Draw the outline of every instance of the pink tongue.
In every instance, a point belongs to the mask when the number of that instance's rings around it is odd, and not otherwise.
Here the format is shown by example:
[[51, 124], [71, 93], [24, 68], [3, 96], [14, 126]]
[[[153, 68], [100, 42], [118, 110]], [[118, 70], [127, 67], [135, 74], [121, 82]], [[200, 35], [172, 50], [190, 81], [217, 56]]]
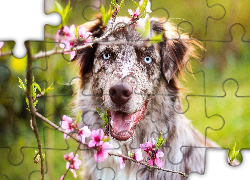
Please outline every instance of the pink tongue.
[[111, 112], [111, 119], [113, 120], [112, 124], [112, 128], [117, 132], [124, 132], [129, 131], [131, 126], [129, 125], [134, 122], [134, 114], [130, 114], [124, 113], [120, 111], [115, 112], [111, 111], [110, 114]]

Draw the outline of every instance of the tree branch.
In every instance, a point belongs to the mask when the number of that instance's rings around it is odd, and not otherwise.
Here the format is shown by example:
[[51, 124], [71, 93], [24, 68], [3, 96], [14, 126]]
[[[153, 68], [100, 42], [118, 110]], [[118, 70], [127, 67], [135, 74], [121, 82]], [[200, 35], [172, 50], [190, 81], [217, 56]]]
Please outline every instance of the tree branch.
[[35, 114], [36, 118], [37, 117], [48, 124], [49, 125], [54, 128], [58, 130], [58, 131], [66, 134], [77, 142], [82, 144], [85, 145], [87, 144], [84, 144], [79, 140], [70, 134], [66, 132], [60, 127], [55, 124], [48, 119], [39, 113], [37, 111]]
[[0, 54], [0, 58], [4, 56], [13, 55], [13, 51], [9, 51], [9, 52], [2, 53]]
[[106, 33], [100, 37], [93, 40], [92, 42], [81, 46], [73, 47], [69, 49], [63, 49], [59, 50], [56, 48], [53, 49], [49, 51], [45, 52], [42, 51], [34, 55], [33, 58], [35, 60], [37, 59], [46, 57], [57, 54], [62, 54], [67, 52], [76, 51], [83, 49], [87, 47], [91, 47], [96, 43], [101, 42], [114, 32], [117, 30], [125, 27], [135, 23], [139, 20], [138, 18], [134, 19], [128, 23], [126, 24], [121, 24], [117, 25], [115, 29], [113, 29], [114, 24], [116, 17], [117, 14], [114, 14], [110, 20], [107, 27], [108, 27], [109, 30]]
[[166, 169], [161, 168], [156, 166], [151, 166], [147, 164], [143, 161], [138, 161], [135, 159], [119, 154], [109, 153], [107, 154], [120, 157], [122, 157], [127, 160], [130, 160], [136, 163], [138, 163], [147, 167], [151, 170], [151, 169], [155, 169], [164, 171], [168, 172], [175, 173], [179, 174], [187, 178], [189, 176], [187, 175], [186, 174], [182, 172], [174, 171]]
[[42, 154], [41, 143], [39, 136], [38, 129], [36, 122], [36, 118], [35, 116], [36, 110], [34, 106], [33, 105], [33, 101], [32, 94], [31, 90], [33, 77], [32, 70], [32, 64], [33, 60], [31, 52], [30, 43], [29, 41], [26, 41], [25, 44], [27, 51], [27, 72], [26, 76], [27, 80], [27, 87], [26, 92], [29, 103], [31, 118], [32, 123], [31, 123], [33, 128], [33, 132], [34, 132], [36, 137], [38, 146], [38, 150], [41, 160], [41, 172], [42, 180], [44, 180], [44, 159]]
[[[121, 155], [120, 154], [108, 153], [111, 157], [111, 155], [116, 156], [123, 157], [125, 159], [130, 160], [136, 163], [140, 163], [140, 164], [145, 166], [149, 168], [150, 169], [155, 169], [164, 171], [168, 172], [175, 173], [179, 174], [185, 177], [187, 177], [189, 176], [182, 172], [179, 172], [165, 169], [155, 166], [151, 166], [146, 163], [142, 161], [138, 161], [134, 159], [127, 156]], [[79, 147], [81, 143], [83, 145], [87, 147], [88, 147], [88, 144], [84, 143], [83, 143], [79, 140], [70, 134], [67, 133], [61, 128], [46, 118], [37, 112], [36, 111], [36, 116], [48, 124], [56, 129], [60, 132], [67, 134], [69, 136], [77, 142], [79, 143]], [[79, 148], [78, 146], [77, 150]]]
[[[79, 143], [77, 148], [74, 154], [74, 157], [71, 162], [70, 161], [70, 165], [73, 163], [73, 159], [74, 159], [76, 155], [78, 150], [79, 150], [81, 143]], [[70, 169], [70, 166], [69, 167], [66, 171], [64, 175], [63, 180], [64, 180], [65, 177]]]

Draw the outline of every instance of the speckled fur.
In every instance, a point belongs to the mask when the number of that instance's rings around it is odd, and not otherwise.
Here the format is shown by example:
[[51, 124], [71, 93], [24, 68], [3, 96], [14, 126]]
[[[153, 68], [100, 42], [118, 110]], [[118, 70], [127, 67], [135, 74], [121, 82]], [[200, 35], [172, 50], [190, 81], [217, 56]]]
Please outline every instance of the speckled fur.
[[[113, 151], [115, 154], [120, 147], [124, 155], [129, 150], [138, 148], [140, 144], [145, 143], [152, 137], [157, 137], [159, 132], [163, 132], [165, 138], [167, 138], [167, 143], [162, 149], [165, 155], [163, 159], [163, 168], [188, 173], [193, 172], [204, 173], [205, 157], [205, 146], [217, 146], [216, 144], [210, 141], [205, 145], [205, 138], [196, 130], [192, 126], [187, 118], [181, 114], [174, 112], [181, 109], [179, 94], [178, 78], [183, 70], [187, 61], [190, 56], [195, 56], [193, 44], [200, 45], [183, 34], [182, 39], [178, 39], [178, 35], [174, 30], [170, 23], [162, 24], [160, 19], [151, 19], [151, 30], [159, 33], [164, 30], [164, 41], [149, 47], [146, 46], [146, 42], [142, 40], [140, 35], [136, 30], [134, 25], [118, 30], [108, 37], [106, 41], [114, 41], [113, 45], [103, 42], [99, 43], [92, 48], [85, 50], [79, 51], [75, 59], [80, 65], [80, 73], [81, 79], [76, 82], [76, 94], [74, 100], [74, 105], [75, 114], [80, 108], [83, 112], [83, 120], [82, 124], [87, 125], [92, 129], [100, 128], [102, 122], [95, 110], [95, 106], [104, 110], [108, 109], [114, 111], [122, 110], [123, 112], [132, 113], [139, 111], [143, 104], [148, 101], [147, 107], [143, 119], [136, 125], [134, 135], [130, 140], [121, 142], [114, 139], [110, 140], [114, 147]], [[177, 179], [186, 179], [179, 175], [156, 170], [150, 171], [142, 166], [131, 162], [126, 161], [126, 165], [124, 169], [120, 171], [119, 166], [114, 157], [110, 157], [101, 163], [96, 163], [93, 155], [95, 151], [89, 150], [82, 150], [83, 166], [83, 179], [96, 179], [109, 180], [114, 178], [118, 180], [127, 179], [164, 179], [168, 180]], [[133, 94], [131, 99], [125, 104], [120, 107], [116, 106], [109, 97], [109, 89], [115, 81], [125, 81], [133, 87]], [[101, 26], [101, 20], [85, 24], [90, 31], [95, 31]], [[124, 17], [118, 17], [115, 23], [125, 22], [129, 22], [129, 19]], [[147, 64], [143, 61], [145, 56], [150, 56], [154, 62]], [[103, 53], [109, 53], [111, 57], [110, 60], [103, 60]], [[140, 20], [136, 26], [143, 28], [144, 21]], [[98, 37], [105, 32], [105, 30], [94, 35]]]

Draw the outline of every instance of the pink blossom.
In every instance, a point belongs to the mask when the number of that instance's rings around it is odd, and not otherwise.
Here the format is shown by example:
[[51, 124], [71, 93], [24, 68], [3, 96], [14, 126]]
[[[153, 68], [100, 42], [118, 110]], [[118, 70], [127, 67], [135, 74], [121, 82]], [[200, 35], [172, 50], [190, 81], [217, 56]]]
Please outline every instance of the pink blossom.
[[[61, 128], [65, 129], [65, 132], [68, 133], [72, 132], [74, 129], [73, 130], [74, 126], [74, 125], [71, 118], [65, 115], [63, 115], [62, 120], [64, 120], [59, 122], [59, 123], [61, 127]], [[67, 139], [70, 137], [66, 134], [64, 134], [64, 138]]]
[[[4, 44], [5, 43], [0, 41], [0, 50], [2, 50], [1, 49], [3, 46]], [[1, 52], [2, 51], [0, 51], [0, 56], [1, 54]]]
[[5, 42], [1, 42], [0, 40], [0, 49], [3, 47], [4, 43]]
[[77, 153], [74, 157], [73, 152], [72, 152], [69, 154], [64, 155], [64, 159], [69, 162], [66, 163], [66, 169], [70, 169], [73, 174], [73, 175], [76, 179], [77, 176], [75, 170], [78, 170], [80, 165], [81, 165], [81, 160], [78, 159], [78, 155]]
[[147, 152], [147, 150], [149, 150], [153, 147], [155, 146], [155, 141], [153, 137], [152, 136], [148, 142], [146, 142], [146, 145], [142, 144], [140, 144], [140, 146], [143, 150]]
[[109, 149], [113, 147], [109, 142], [105, 142], [103, 143], [97, 147], [96, 146], [97, 152], [98, 153], [94, 154], [95, 161], [99, 162], [103, 162], [108, 156], [108, 154], [111, 150]]
[[74, 43], [75, 39], [75, 26], [74, 24], [70, 26], [70, 28], [66, 26], [64, 26], [60, 29], [58, 31], [56, 35], [56, 39], [55, 37], [56, 42], [61, 42], [65, 44], [65, 47], [64, 46], [63, 44], [60, 44], [60, 46], [63, 50], [64, 47], [65, 49], [71, 48]]
[[163, 165], [162, 161], [159, 158], [164, 156], [164, 153], [158, 149], [156, 149], [155, 145], [155, 141], [153, 137], [152, 138], [151, 136], [150, 141], [147, 142], [146, 145], [142, 144], [140, 144], [140, 146], [146, 153], [147, 151], [147, 156], [149, 160], [148, 163], [149, 165], [153, 166], [154, 164], [158, 166], [158, 167], [162, 167]]
[[[58, 31], [56, 35], [56, 39], [55, 37], [56, 42], [63, 42], [58, 45], [63, 49], [68, 49], [72, 48], [76, 41], [75, 38], [75, 26], [74, 24], [70, 26], [70, 28], [66, 26], [64, 26], [59, 30]], [[69, 52], [65, 52], [65, 54], [70, 54], [70, 59], [73, 59], [75, 56], [75, 51], [71, 51]], [[65, 44], [62, 44], [63, 43]]]
[[92, 41], [91, 37], [92, 33], [91, 32], [87, 32], [85, 27], [86, 26], [82, 25], [79, 30], [78, 33], [81, 38], [85, 40], [85, 42], [91, 42]]
[[[123, 157], [121, 157], [117, 156], [117, 160], [120, 165], [120, 169], [123, 169], [125, 167], [125, 163]], [[122, 155], [122, 153], [123, 152], [119, 151], [117, 153]]]
[[91, 147], [100, 146], [103, 142], [102, 140], [104, 136], [104, 131], [101, 129], [96, 129], [98, 130], [94, 130], [91, 132], [92, 138], [92, 140], [90, 140], [88, 146]]
[[78, 128], [78, 133], [76, 134], [76, 138], [77, 138], [83, 143], [85, 143], [85, 137], [90, 137], [91, 136], [91, 132], [88, 127], [89, 126], [85, 126], [83, 127], [79, 129]]
[[162, 168], [163, 164], [161, 160], [159, 158], [164, 156], [164, 153], [158, 149], [156, 151], [155, 157], [153, 156], [149, 157], [151, 158], [148, 162], [149, 165], [153, 166], [155, 162], [155, 164], [159, 167]]
[[74, 157], [73, 152], [69, 153], [71, 154], [67, 154], [63, 155], [65, 160], [68, 161], [72, 161]]
[[140, 15], [140, 11], [139, 7], [138, 7], [135, 12], [133, 10], [129, 9], [128, 10], [129, 14], [133, 17], [131, 18], [135, 18], [139, 16]]
[[[149, 0], [145, 9], [147, 13], [151, 13], [152, 12], [151, 7], [151, 2]], [[143, 1], [144, 0], [140, 0], [139, 2], [140, 6], [142, 5]]]
[[134, 156], [133, 158], [137, 160], [138, 161], [142, 161], [143, 159], [141, 149], [135, 149]]

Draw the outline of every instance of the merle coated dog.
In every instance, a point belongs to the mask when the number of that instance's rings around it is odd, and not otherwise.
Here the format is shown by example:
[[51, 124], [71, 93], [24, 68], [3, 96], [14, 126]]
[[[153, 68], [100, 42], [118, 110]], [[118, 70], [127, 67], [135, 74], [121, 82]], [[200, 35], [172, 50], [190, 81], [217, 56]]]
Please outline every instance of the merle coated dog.
[[[101, 120], [95, 109], [96, 106], [104, 111], [107, 109], [110, 117], [109, 124], [109, 133], [112, 138], [111, 141], [114, 147], [113, 152], [120, 148], [125, 155], [128, 150], [140, 147], [140, 144], [146, 143], [152, 136], [157, 138], [161, 131], [167, 140], [161, 149], [165, 155], [162, 159], [163, 164], [163, 168], [183, 172], [187, 174], [193, 172], [204, 173], [205, 161], [205, 148], [218, 146], [216, 144], [203, 136], [191, 125], [189, 121], [181, 112], [180, 91], [180, 85], [178, 79], [184, 71], [186, 64], [190, 57], [195, 57], [195, 46], [201, 47], [200, 43], [183, 34], [180, 39], [177, 32], [169, 22], [163, 23], [161, 19], [150, 18], [150, 33], [163, 33], [163, 39], [161, 42], [148, 44], [137, 30], [137, 28], [143, 29], [145, 24], [145, 19], [141, 19], [137, 23], [118, 29], [110, 35], [104, 41], [97, 43], [92, 46], [78, 51], [74, 59], [79, 67], [79, 74], [81, 78], [76, 84], [76, 94], [74, 100], [74, 110], [82, 109], [83, 113], [83, 123], [90, 126], [94, 129], [100, 128]], [[115, 157], [111, 157], [100, 163], [96, 163], [93, 154], [96, 152], [84, 150], [82, 156], [84, 160], [83, 175], [84, 179], [136, 179], [185, 179], [182, 175], [156, 170], [151, 171], [145, 167], [129, 161], [125, 161], [125, 168], [121, 171]], [[93, 37], [99, 38], [109, 30], [102, 27], [101, 17], [96, 20], [85, 24], [86, 28], [93, 33]], [[128, 23], [131, 19], [124, 17], [116, 17], [115, 25], [122, 23]]]

